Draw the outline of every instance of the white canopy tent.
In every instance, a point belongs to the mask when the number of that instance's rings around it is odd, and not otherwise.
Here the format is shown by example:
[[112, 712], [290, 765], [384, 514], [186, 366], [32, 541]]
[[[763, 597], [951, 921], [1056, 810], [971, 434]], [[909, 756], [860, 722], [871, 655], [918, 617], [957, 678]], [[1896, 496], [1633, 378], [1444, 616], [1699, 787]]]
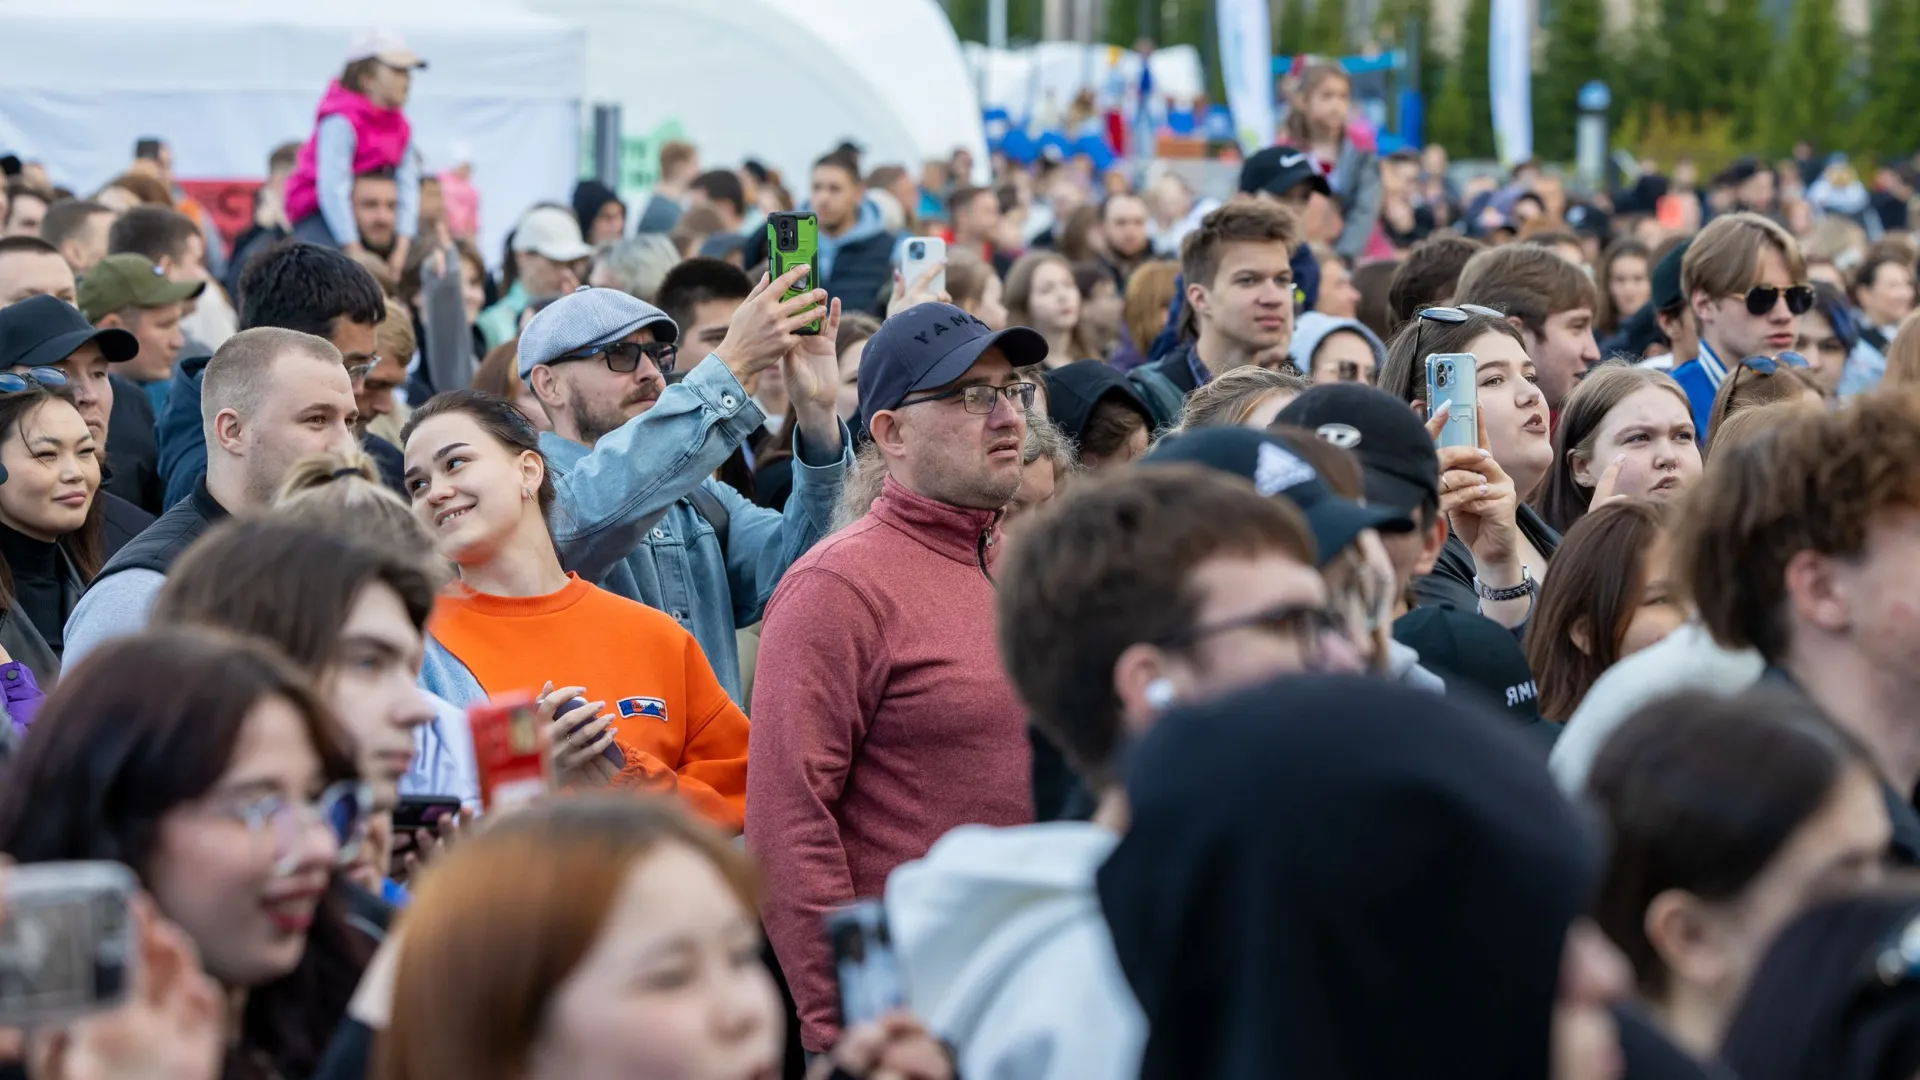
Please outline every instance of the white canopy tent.
[[806, 170], [814, 160], [847, 138], [863, 146], [866, 165], [903, 164], [916, 173], [918, 164], [965, 147], [984, 168], [986, 158], [978, 98], [950, 22], [936, 0], [528, 0], [530, 6], [589, 26], [586, 96], [590, 101], [621, 104], [623, 130], [633, 137], [675, 122], [700, 149], [704, 163], [734, 164], [751, 157], [783, 171], [796, 197], [805, 199]]
[[396, 30], [431, 64], [416, 76], [407, 110], [419, 148], [431, 170], [450, 165], [455, 145], [468, 147], [482, 201], [482, 245], [492, 261], [519, 212], [538, 200], [565, 200], [580, 169], [580, 103], [587, 45], [585, 32], [567, 22], [492, 0], [344, 0], [299, 4], [276, 0], [172, 0], [159, 6], [130, 0], [0, 0], [0, 148], [46, 164], [55, 182], [88, 193], [125, 169], [138, 137], [163, 137], [172, 147], [175, 176], [185, 179], [260, 178], [274, 146], [310, 135], [320, 94], [342, 69], [349, 41], [373, 26]]

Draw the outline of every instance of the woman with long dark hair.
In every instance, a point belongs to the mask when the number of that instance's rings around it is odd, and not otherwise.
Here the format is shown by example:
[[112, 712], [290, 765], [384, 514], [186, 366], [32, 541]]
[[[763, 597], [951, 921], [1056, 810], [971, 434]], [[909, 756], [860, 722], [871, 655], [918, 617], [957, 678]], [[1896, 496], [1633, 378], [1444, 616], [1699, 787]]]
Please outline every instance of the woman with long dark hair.
[[314, 1075], [372, 951], [372, 941], [347, 922], [339, 869], [361, 841], [369, 797], [340, 726], [295, 668], [264, 647], [230, 636], [177, 627], [112, 641], [86, 657], [48, 698], [35, 729], [0, 786], [0, 849], [20, 863], [114, 859], [132, 868], [164, 917], [191, 936], [206, 971], [229, 995], [225, 1080], [297, 1080]]
[[1677, 500], [1702, 474], [1702, 452], [1685, 391], [1664, 372], [1615, 362], [1595, 367], [1565, 400], [1553, 436], [1554, 462], [1540, 489], [1539, 510], [1549, 526], [1564, 533], [1598, 500], [1623, 496], [1666, 502]]
[[0, 374], [0, 571], [0, 598], [6, 613], [0, 625], [0, 644], [9, 656], [26, 665], [40, 682], [50, 684], [59, 676], [65, 622], [102, 561], [101, 524], [104, 502], [99, 496], [104, 448], [97, 445], [65, 384], [65, 376], [57, 369], [39, 368], [24, 374]]

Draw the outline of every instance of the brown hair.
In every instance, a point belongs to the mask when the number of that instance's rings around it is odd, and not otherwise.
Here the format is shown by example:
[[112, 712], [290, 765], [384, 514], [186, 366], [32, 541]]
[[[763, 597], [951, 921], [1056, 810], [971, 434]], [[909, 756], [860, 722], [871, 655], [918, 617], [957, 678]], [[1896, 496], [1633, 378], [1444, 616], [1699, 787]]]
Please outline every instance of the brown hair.
[[1471, 303], [1491, 307], [1519, 320], [1528, 330], [1538, 335], [1544, 331], [1547, 318], [1565, 311], [1596, 306], [1594, 281], [1579, 267], [1549, 248], [1524, 243], [1488, 250], [1474, 256], [1463, 269], [1455, 293], [1455, 303]]
[[1881, 383], [1882, 387], [1912, 388], [1920, 385], [1920, 310], [1916, 310], [1903, 319], [1886, 350], [1886, 366]]
[[1437, 353], [1462, 353], [1472, 351], [1469, 347], [1483, 335], [1493, 334], [1506, 336], [1524, 348], [1525, 342], [1519, 330], [1507, 319], [1469, 313], [1467, 321], [1455, 323], [1415, 318], [1403, 325], [1388, 345], [1386, 358], [1377, 375], [1377, 387], [1404, 401], [1416, 404], [1425, 402], [1425, 356]]
[[1595, 271], [1596, 304], [1594, 309], [1596, 332], [1610, 334], [1618, 330], [1621, 323], [1635, 312], [1615, 310], [1611, 290], [1611, 272], [1615, 263], [1622, 258], [1639, 258], [1643, 263], [1650, 278], [1655, 265], [1648, 248], [1638, 240], [1629, 237], [1616, 242], [1605, 250]]
[[1750, 408], [1772, 403], [1802, 400], [1808, 392], [1824, 400], [1825, 393], [1807, 370], [1779, 363], [1771, 373], [1763, 373], [1752, 368], [1743, 360], [1729, 365], [1728, 373], [1715, 394], [1709, 417], [1708, 431], [1717, 435], [1726, 419]]
[[1920, 509], [1920, 396], [1910, 391], [1885, 391], [1856, 397], [1838, 411], [1798, 409], [1767, 436], [1717, 450], [1685, 504], [1674, 534], [1675, 568], [1714, 638], [1728, 649], [1755, 648], [1768, 662], [1779, 663], [1790, 645], [1785, 576], [1789, 562], [1803, 551], [1843, 560], [1863, 553], [1871, 526], [1891, 512]]
[[1574, 478], [1573, 460], [1577, 457], [1592, 462], [1595, 444], [1605, 417], [1626, 398], [1652, 386], [1672, 393], [1691, 419], [1691, 406], [1685, 391], [1666, 373], [1613, 360], [1593, 368], [1567, 397], [1553, 430], [1554, 462], [1537, 495], [1537, 509], [1548, 526], [1564, 534], [1589, 509], [1594, 491]]
[[1152, 343], [1165, 326], [1169, 307], [1175, 294], [1180, 265], [1175, 260], [1155, 259], [1143, 263], [1134, 269], [1128, 277], [1124, 291], [1123, 310], [1123, 323], [1136, 350], [1144, 356]]
[[421, 424], [440, 415], [459, 414], [468, 416], [507, 450], [514, 453], [530, 452], [539, 456], [543, 464], [542, 477], [535, 497], [544, 517], [550, 522], [557, 496], [553, 470], [546, 466], [546, 459], [538, 444], [538, 434], [527, 417], [509, 401], [504, 398], [473, 389], [461, 389], [438, 394], [412, 413], [401, 432], [402, 449]]
[[145, 205], [173, 208], [174, 204], [172, 196], [165, 183], [156, 177], [143, 172], [128, 172], [120, 175], [102, 187], [102, 191], [115, 187], [125, 190]]
[[1293, 212], [1277, 203], [1249, 200], [1233, 200], [1208, 213], [1197, 227], [1184, 238], [1181, 247], [1181, 268], [1185, 284], [1213, 288], [1226, 247], [1238, 243], [1269, 243], [1282, 245], [1290, 255], [1297, 242], [1298, 226]]
[[1308, 148], [1313, 138], [1306, 112], [1306, 104], [1322, 85], [1335, 79], [1346, 81], [1351, 87], [1351, 78], [1342, 66], [1332, 62], [1314, 61], [1305, 66], [1300, 75], [1283, 128], [1283, 138], [1286, 143], [1302, 149]]
[[[1406, 324], [1420, 308], [1453, 301], [1461, 274], [1468, 262], [1488, 248], [1481, 242], [1460, 236], [1445, 235], [1432, 237], [1415, 245], [1399, 263], [1389, 289], [1389, 300], [1395, 327]], [[1383, 332], [1383, 339], [1391, 335]]]
[[1260, 402], [1276, 393], [1303, 394], [1310, 388], [1311, 382], [1302, 375], [1247, 365], [1220, 374], [1187, 395], [1177, 427], [1184, 429], [1212, 426], [1237, 426], [1243, 424]]
[[1711, 452], [1724, 452], [1727, 448], [1761, 438], [1802, 410], [1813, 407], [1801, 400], [1788, 400], [1746, 408], [1732, 414], [1721, 423], [1714, 426]]
[[1080, 481], [1031, 517], [1021, 541], [1007, 551], [997, 596], [1000, 654], [1035, 726], [1060, 747], [1095, 790], [1113, 782], [1112, 760], [1120, 738], [1120, 704], [1113, 686], [1114, 666], [1123, 652], [1135, 644], [1167, 641], [1192, 628], [1201, 600], [1192, 586], [1193, 571], [1211, 559], [1279, 554], [1314, 567], [1314, 544], [1304, 519], [1288, 500], [1260, 497], [1244, 479], [1191, 464], [1146, 464]]
[[[1524, 640], [1526, 656], [1538, 684], [1540, 716], [1559, 723], [1569, 719], [1595, 681], [1620, 659], [1619, 648], [1647, 585], [1647, 555], [1664, 533], [1662, 510], [1652, 502], [1630, 500], [1606, 505], [1582, 517], [1566, 532], [1552, 562], [1553, 573], [1541, 588]], [[1585, 644], [1574, 641], [1577, 632]]]
[[1871, 247], [1853, 273], [1848, 290], [1848, 300], [1858, 306], [1858, 293], [1873, 287], [1879, 271], [1883, 266], [1892, 265], [1905, 268], [1911, 278], [1914, 269], [1912, 254], [1901, 245], [1889, 245], [1884, 241]]
[[1390, 337], [1397, 323], [1393, 315], [1390, 300], [1392, 285], [1398, 278], [1399, 260], [1380, 260], [1361, 265], [1351, 272], [1351, 283], [1359, 294], [1354, 316], [1383, 342]]
[[1078, 455], [1083, 458], [1090, 456], [1104, 459], [1114, 454], [1130, 440], [1135, 432], [1141, 430], [1152, 431], [1152, 421], [1132, 399], [1117, 393], [1109, 393], [1098, 400], [1090, 410], [1083, 431], [1078, 434]]
[[[977, 304], [983, 299], [988, 279], [994, 276], [992, 267], [979, 258], [977, 253], [958, 249], [951, 249], [946, 269], [947, 291], [954, 305], [970, 310], [969, 305]], [[843, 330], [847, 315], [843, 315]]]
[[377, 57], [367, 57], [347, 63], [338, 81], [343, 88], [363, 97], [368, 97], [366, 85], [370, 77], [383, 65]]
[[[1078, 283], [1074, 279], [1072, 264], [1058, 252], [1032, 251], [1021, 256], [1010, 268], [1005, 281], [1005, 296], [1009, 325], [1033, 327], [1030, 306], [1035, 278], [1042, 267], [1056, 264], [1068, 272], [1070, 281], [1078, 292]], [[1058, 359], [1066, 362], [1100, 358], [1100, 354], [1087, 339], [1083, 317], [1077, 321], [1070, 334], [1071, 343], [1076, 355]]]
[[1718, 216], [1694, 238], [1683, 257], [1681, 270], [1682, 292], [1689, 302], [1697, 292], [1713, 298], [1745, 293], [1756, 281], [1762, 248], [1771, 247], [1782, 256], [1794, 281], [1806, 281], [1806, 265], [1799, 247], [1791, 234], [1772, 220], [1750, 211]]
[[1072, 261], [1083, 261], [1097, 257], [1091, 240], [1102, 221], [1102, 207], [1089, 203], [1075, 208], [1058, 227], [1056, 249]]
[[694, 146], [684, 141], [676, 140], [669, 140], [662, 143], [658, 151], [659, 172], [663, 176], [680, 170], [695, 160], [697, 152]]
[[510, 401], [515, 397], [514, 383], [518, 380], [517, 367], [517, 356], [518, 336], [491, 348], [485, 355], [476, 370], [470, 387]]
[[712, 865], [748, 914], [755, 913], [757, 884], [744, 855], [666, 800], [623, 793], [556, 798], [512, 814], [457, 846], [426, 875], [408, 907], [405, 942], [394, 977], [391, 1019], [375, 1049], [380, 1080], [511, 1080], [524, 1076], [553, 1000], [566, 980], [591, 952], [636, 868], [665, 848], [684, 847]]

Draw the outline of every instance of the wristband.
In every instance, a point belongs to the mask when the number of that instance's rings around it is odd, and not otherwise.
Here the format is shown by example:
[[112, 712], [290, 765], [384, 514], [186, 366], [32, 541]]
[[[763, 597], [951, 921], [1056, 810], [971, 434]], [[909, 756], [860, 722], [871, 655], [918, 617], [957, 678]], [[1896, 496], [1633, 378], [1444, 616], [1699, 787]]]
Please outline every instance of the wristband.
[[1494, 588], [1485, 584], [1476, 575], [1473, 581], [1476, 593], [1482, 602], [1502, 602], [1520, 599], [1534, 595], [1538, 588], [1537, 582], [1532, 578], [1528, 567], [1522, 565], [1522, 580], [1518, 585], [1501, 588]]

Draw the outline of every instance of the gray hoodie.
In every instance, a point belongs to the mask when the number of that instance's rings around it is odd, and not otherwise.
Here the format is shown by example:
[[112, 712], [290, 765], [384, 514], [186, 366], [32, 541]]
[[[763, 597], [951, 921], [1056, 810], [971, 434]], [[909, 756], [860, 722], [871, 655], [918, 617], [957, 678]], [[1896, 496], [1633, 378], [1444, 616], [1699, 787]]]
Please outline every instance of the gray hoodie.
[[1330, 335], [1338, 331], [1350, 331], [1358, 334], [1366, 340], [1374, 353], [1376, 371], [1385, 364], [1385, 346], [1374, 332], [1356, 319], [1331, 316], [1311, 311], [1298, 315], [1289, 350], [1289, 358], [1295, 368], [1303, 374], [1310, 376], [1313, 369], [1313, 357], [1322, 342]]

